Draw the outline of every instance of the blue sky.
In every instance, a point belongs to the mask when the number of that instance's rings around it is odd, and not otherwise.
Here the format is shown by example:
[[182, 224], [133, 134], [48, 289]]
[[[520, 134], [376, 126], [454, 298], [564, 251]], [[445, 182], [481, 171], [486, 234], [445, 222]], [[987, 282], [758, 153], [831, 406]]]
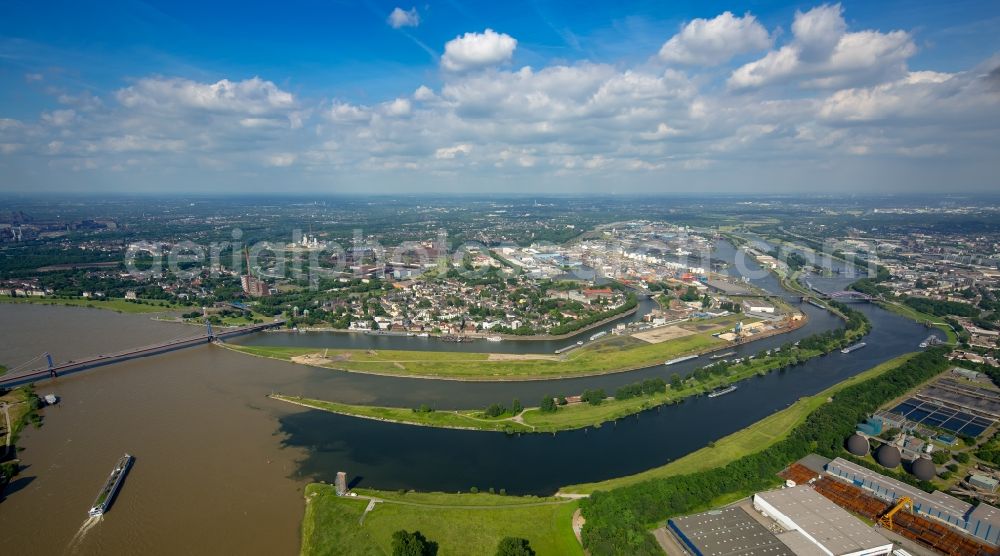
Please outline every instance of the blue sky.
[[951, 190], [996, 191], [999, 118], [1000, 10], [998, 2], [843, 2], [839, 4], [770, 2], [443, 2], [290, 2], [253, 4], [229, 2], [5, 2], [0, 9], [0, 191], [289, 191], [337, 193], [358, 191], [455, 192], [528, 191], [577, 192], [804, 191], [929, 191], [947, 182]]

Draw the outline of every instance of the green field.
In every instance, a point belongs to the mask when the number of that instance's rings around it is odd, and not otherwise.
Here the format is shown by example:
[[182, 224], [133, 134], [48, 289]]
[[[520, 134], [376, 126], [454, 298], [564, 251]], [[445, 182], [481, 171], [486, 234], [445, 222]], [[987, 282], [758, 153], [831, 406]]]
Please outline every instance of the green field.
[[528, 539], [532, 548], [540, 555], [562, 555], [583, 554], [582, 550], [572, 531], [572, 516], [577, 506], [577, 502], [551, 498], [517, 497], [486, 494], [400, 493], [362, 490], [356, 491], [361, 495], [379, 499], [373, 510], [364, 515], [369, 500], [365, 498], [337, 497], [333, 485], [311, 484], [305, 490], [306, 509], [302, 527], [302, 551], [303, 556], [322, 555], [391, 555], [391, 534], [398, 530], [419, 531], [429, 540], [438, 544], [438, 555], [493, 556], [500, 540], [508, 536]]
[[600, 482], [567, 486], [560, 489], [561, 493], [585, 494], [600, 490], [605, 491], [651, 479], [682, 475], [706, 469], [723, 466], [746, 455], [758, 452], [786, 437], [789, 432], [804, 421], [808, 415], [845, 387], [873, 378], [900, 366], [917, 354], [911, 353], [897, 357], [845, 380], [815, 395], [801, 398], [790, 406], [743, 429], [714, 442], [711, 446], [700, 449], [668, 464], [633, 475]]
[[[401, 376], [419, 376], [473, 380], [491, 380], [548, 378], [589, 375], [642, 368], [658, 364], [675, 357], [723, 348], [731, 344], [711, 335], [733, 325], [741, 316], [733, 315], [707, 321], [699, 321], [690, 325], [699, 327], [698, 333], [654, 344], [628, 337], [610, 337], [584, 346], [560, 357], [544, 355], [534, 356], [511, 356], [500, 354], [423, 351], [339, 349], [319, 351], [315, 348], [302, 348], [238, 345], [228, 345], [231, 349], [257, 356], [286, 360], [297, 358], [296, 362], [334, 369]], [[311, 360], [304, 356], [314, 356]]]
[[[8, 303], [46, 305], [56, 305], [93, 308], [111, 310], [121, 313], [156, 313], [183, 309], [187, 307], [157, 300], [141, 300], [133, 301], [120, 298], [104, 299], [36, 297], [18, 297], [0, 296], [0, 303]], [[161, 302], [167, 306], [159, 305]]]

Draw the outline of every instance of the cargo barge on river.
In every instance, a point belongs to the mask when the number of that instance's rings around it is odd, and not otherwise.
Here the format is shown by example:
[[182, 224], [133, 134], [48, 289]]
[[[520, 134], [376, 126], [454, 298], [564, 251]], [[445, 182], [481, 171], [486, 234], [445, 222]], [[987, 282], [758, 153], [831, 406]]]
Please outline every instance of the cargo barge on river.
[[92, 517], [98, 517], [103, 515], [107, 511], [120, 488], [126, 474], [127, 474], [134, 459], [133, 456], [126, 453], [118, 462], [99, 493], [88, 513]]
[[727, 394], [732, 392], [737, 389], [737, 385], [729, 385], [731, 386], [717, 388], [708, 393], [707, 395], [709, 398], [713, 398]]
[[841, 349], [842, 354], [848, 354], [864, 347], [867, 345], [865, 342], [861, 342]]

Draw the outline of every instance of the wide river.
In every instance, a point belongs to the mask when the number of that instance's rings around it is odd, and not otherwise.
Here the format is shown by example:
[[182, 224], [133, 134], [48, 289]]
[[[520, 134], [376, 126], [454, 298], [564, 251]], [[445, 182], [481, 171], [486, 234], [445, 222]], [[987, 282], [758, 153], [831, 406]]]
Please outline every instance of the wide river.
[[[878, 363], [913, 350], [929, 334], [928, 329], [872, 306], [858, 305], [874, 323], [867, 347], [847, 355], [836, 352], [791, 370], [745, 381], [735, 392], [719, 398], [696, 398], [596, 428], [542, 436], [430, 429], [355, 419], [293, 406], [267, 399], [267, 393], [279, 392], [347, 402], [407, 406], [429, 403], [438, 408], [470, 408], [518, 398], [530, 406], [548, 394], [573, 394], [594, 386], [609, 389], [647, 377], [689, 373], [704, 360], [599, 377], [549, 381], [479, 383], [391, 378], [318, 369], [241, 355], [210, 345], [105, 367], [39, 384], [39, 394], [56, 393], [62, 402], [44, 411], [44, 426], [26, 431], [21, 439], [23, 470], [0, 502], [0, 546], [12, 554], [205, 553], [292, 554], [298, 551], [303, 485], [316, 480], [332, 481], [337, 471], [346, 471], [353, 482], [370, 487], [452, 491], [492, 487], [514, 493], [550, 494], [562, 485], [626, 475], [666, 463]], [[195, 333], [192, 327], [92, 309], [0, 304], [0, 361], [11, 367], [47, 351], [61, 361]], [[418, 338], [330, 334], [263, 333], [240, 340], [247, 343], [423, 349], [462, 349], [551, 352], [552, 347], [577, 341], [449, 344]], [[126, 451], [137, 459], [111, 511], [97, 523], [86, 522], [86, 511], [117, 458]], [[798, 331], [736, 348], [743, 355], [842, 325], [838, 319], [805, 303], [810, 323]], [[823, 289], [842, 289], [849, 277], [812, 280]], [[760, 276], [753, 283], [775, 293], [782, 292], [774, 277]], [[713, 256], [731, 261], [738, 254], [722, 243]]]

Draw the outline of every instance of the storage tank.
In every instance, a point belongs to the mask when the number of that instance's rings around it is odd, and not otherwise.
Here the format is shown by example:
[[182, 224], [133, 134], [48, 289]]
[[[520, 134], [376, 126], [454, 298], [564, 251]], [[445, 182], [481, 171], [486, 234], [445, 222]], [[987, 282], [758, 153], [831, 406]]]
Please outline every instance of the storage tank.
[[887, 468], [894, 468], [899, 466], [901, 462], [901, 455], [899, 451], [895, 446], [887, 445], [883, 445], [875, 452], [875, 458], [878, 463]]
[[869, 453], [869, 443], [866, 437], [865, 437], [860, 434], [855, 433], [847, 439], [846, 446], [847, 450], [852, 454], [856, 456], [863, 457]]
[[934, 478], [936, 474], [936, 467], [930, 459], [926, 458], [919, 458], [912, 463], [911, 470], [912, 474], [917, 478], [924, 481], [928, 481]]

